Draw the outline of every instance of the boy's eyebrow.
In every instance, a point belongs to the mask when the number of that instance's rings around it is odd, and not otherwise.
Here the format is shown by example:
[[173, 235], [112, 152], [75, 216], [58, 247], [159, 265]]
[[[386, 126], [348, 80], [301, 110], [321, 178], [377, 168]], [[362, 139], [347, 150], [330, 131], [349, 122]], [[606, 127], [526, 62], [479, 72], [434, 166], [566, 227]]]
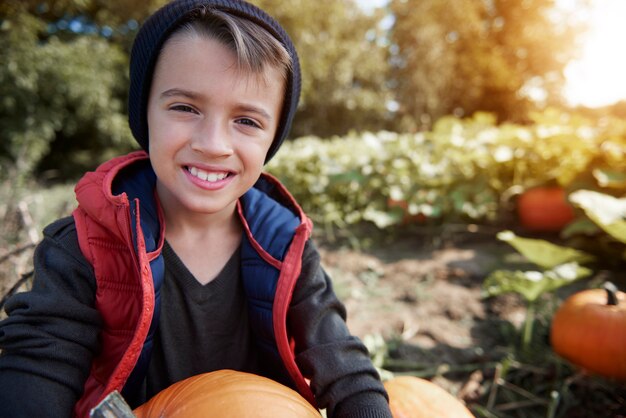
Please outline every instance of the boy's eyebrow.
[[178, 88], [173, 88], [165, 91], [161, 93], [160, 97], [162, 98], [169, 97], [177, 96], [181, 96], [193, 99], [195, 99], [199, 97], [200, 96], [192, 91], [187, 90]]
[[242, 111], [256, 113], [260, 115], [262, 117], [270, 121], [273, 119], [271, 115], [263, 109], [255, 106], [246, 104], [243, 104], [239, 106], [238, 105], [238, 109]]

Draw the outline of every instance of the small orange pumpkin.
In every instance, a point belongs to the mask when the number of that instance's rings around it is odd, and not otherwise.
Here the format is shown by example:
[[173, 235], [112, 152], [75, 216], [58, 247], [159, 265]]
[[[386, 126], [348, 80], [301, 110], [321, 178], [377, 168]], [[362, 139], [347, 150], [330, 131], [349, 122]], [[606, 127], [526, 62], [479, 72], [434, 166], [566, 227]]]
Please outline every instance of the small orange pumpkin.
[[566, 193], [564, 189], [560, 187], [536, 187], [526, 191], [519, 196], [517, 202], [517, 209], [521, 224], [528, 230], [539, 231], [559, 231], [576, 218], [573, 207], [568, 203]]
[[413, 376], [400, 376], [386, 381], [384, 384], [389, 396], [389, 403], [393, 418], [475, 418], [463, 403], [439, 386], [427, 380]]
[[578, 292], [567, 298], [554, 315], [551, 326], [551, 343], [554, 351], [571, 362], [589, 371], [607, 377], [626, 381], [626, 294], [619, 291], [612, 283], [606, 283], [603, 289], [591, 289]]
[[246, 418], [320, 418], [320, 413], [309, 403], [295, 391], [270, 379], [252, 374], [230, 370], [220, 370], [213, 372], [194, 376], [174, 384], [160, 392], [146, 403], [133, 411], [138, 418], [225, 418], [229, 417]]

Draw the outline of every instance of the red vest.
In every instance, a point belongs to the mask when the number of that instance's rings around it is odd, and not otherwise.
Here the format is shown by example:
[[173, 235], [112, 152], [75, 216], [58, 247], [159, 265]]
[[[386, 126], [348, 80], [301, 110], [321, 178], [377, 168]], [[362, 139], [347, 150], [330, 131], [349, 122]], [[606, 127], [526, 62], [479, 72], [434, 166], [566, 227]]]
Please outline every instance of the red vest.
[[[101, 353], [93, 360], [90, 373], [85, 385], [83, 396], [75, 405], [75, 416], [86, 417], [91, 409], [113, 390], [121, 391], [137, 363], [150, 328], [155, 310], [154, 281], [150, 262], [160, 256], [164, 237], [162, 212], [157, 203], [155, 210], [161, 228], [153, 242], [145, 237], [140, 215], [142, 202], [138, 199], [130, 200], [126, 193], [114, 194], [114, 181], [124, 169], [147, 162], [147, 154], [141, 151], [107, 161], [94, 172], [87, 173], [75, 187], [79, 207], [73, 212], [81, 251], [93, 267], [97, 282], [96, 305], [103, 319], [101, 335]], [[296, 228], [294, 237], [283, 260], [278, 260], [267, 253], [253, 236], [243, 214], [241, 202], [238, 203], [238, 210], [249, 241], [261, 257], [280, 271], [272, 311], [273, 329], [279, 354], [286, 369], [299, 392], [313, 404], [315, 398], [295, 363], [294, 354], [286, 327], [286, 315], [295, 283], [300, 272], [302, 251], [311, 231], [311, 223], [288, 192], [272, 176], [263, 176], [298, 213], [302, 223]]]

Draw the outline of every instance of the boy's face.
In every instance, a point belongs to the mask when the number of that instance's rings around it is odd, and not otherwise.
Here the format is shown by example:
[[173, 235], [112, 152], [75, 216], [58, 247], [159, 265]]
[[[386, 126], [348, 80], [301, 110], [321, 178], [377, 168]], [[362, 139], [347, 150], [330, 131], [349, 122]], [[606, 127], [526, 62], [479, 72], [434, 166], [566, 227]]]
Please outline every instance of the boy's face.
[[157, 191], [167, 217], [213, 214], [232, 215], [238, 198], [254, 185], [260, 174], [278, 125], [283, 98], [284, 82], [278, 70], [269, 67], [263, 75], [248, 74], [238, 71], [234, 53], [215, 40], [191, 35], [174, 35], [165, 45], [156, 64], [147, 111], [150, 161], [157, 176]]

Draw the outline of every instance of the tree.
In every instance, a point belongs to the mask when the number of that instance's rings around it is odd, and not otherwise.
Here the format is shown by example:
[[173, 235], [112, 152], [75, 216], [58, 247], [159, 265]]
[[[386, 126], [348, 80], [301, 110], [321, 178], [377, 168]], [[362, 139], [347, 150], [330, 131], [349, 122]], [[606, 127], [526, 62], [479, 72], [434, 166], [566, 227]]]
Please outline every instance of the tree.
[[344, 134], [351, 130], [378, 130], [384, 128], [389, 122], [388, 102], [391, 97], [387, 82], [387, 49], [383, 41], [383, 32], [378, 26], [382, 14], [366, 15], [353, 0], [297, 0], [287, 1], [265, 0], [252, 0], [255, 4], [266, 10], [283, 25], [292, 38], [300, 56], [303, 76], [303, 86], [300, 106], [294, 122], [291, 136], [314, 135], [325, 137], [336, 134]]
[[134, 144], [126, 121], [127, 59], [126, 50], [137, 24], [133, 19], [148, 13], [149, 2], [141, 2], [142, 6], [129, 6], [127, 2], [119, 0], [109, 2], [81, 0], [35, 1], [8, 0], [0, 3], [0, 63], [0, 122], [0, 164], [3, 168], [1, 175], [28, 176], [36, 169], [54, 168], [64, 175], [87, 168], [92, 168], [106, 157], [108, 151], [130, 149]]
[[479, 110], [493, 112], [502, 120], [523, 120], [533, 103], [528, 92], [530, 87], [543, 90], [549, 99], [558, 102], [564, 82], [563, 69], [576, 52], [575, 32], [580, 29], [564, 12], [557, 9], [553, 0], [457, 0], [452, 8], [449, 1], [392, 0], [389, 7], [396, 21], [390, 36], [396, 52], [392, 58], [397, 97], [400, 107], [399, 116], [404, 119], [405, 125], [414, 129], [446, 114], [467, 115]]

